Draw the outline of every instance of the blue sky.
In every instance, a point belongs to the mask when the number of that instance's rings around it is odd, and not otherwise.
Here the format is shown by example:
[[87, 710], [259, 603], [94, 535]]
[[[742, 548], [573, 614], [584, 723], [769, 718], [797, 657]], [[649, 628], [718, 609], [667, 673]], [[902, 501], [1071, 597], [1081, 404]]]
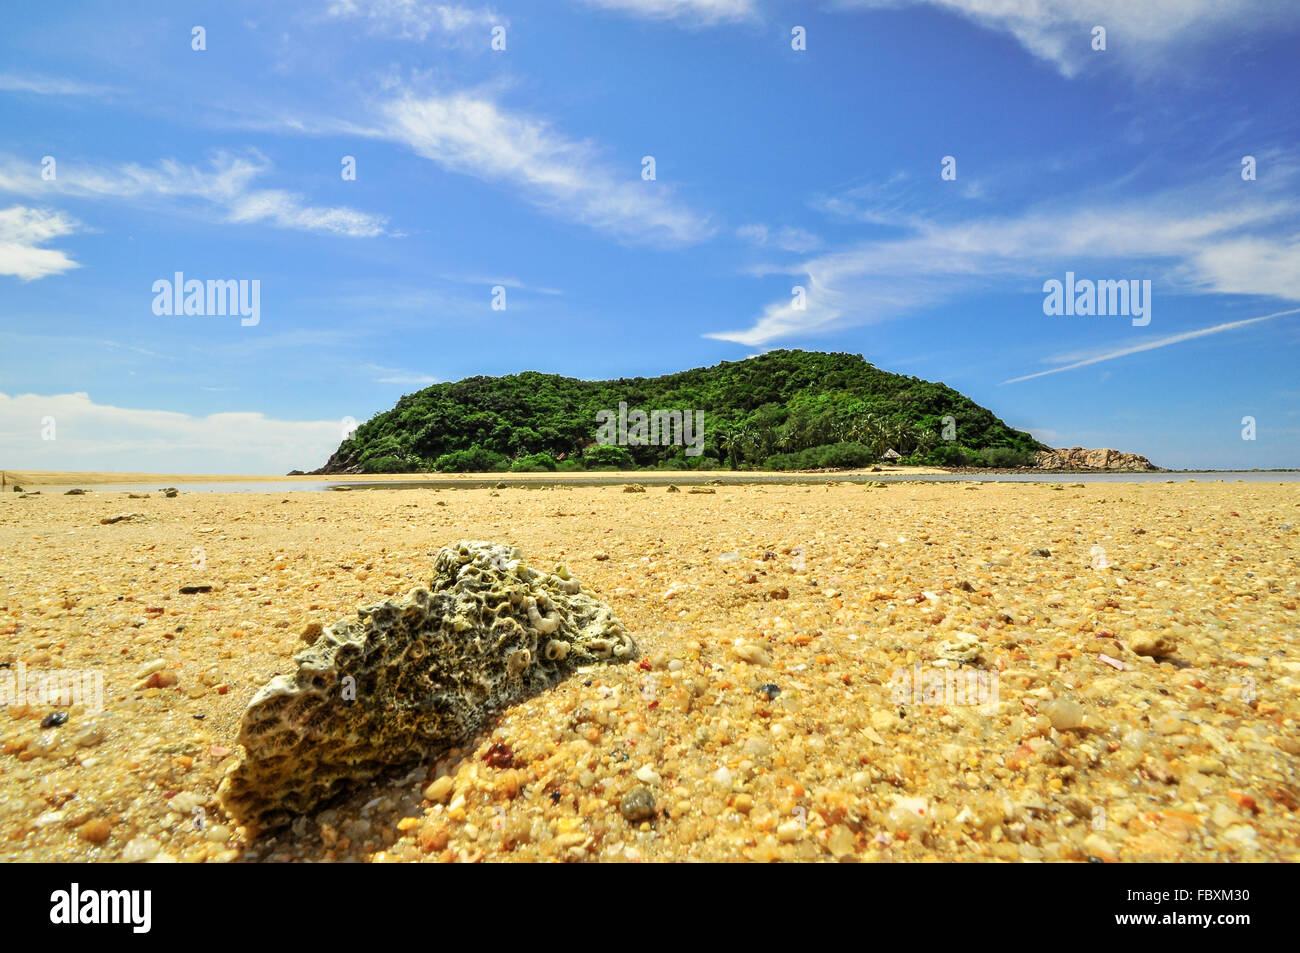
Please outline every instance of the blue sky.
[[[343, 418], [362, 420], [429, 382], [534, 369], [589, 378], [653, 375], [789, 347], [860, 353], [881, 368], [945, 382], [1053, 445], [1124, 448], [1177, 468], [1300, 466], [1300, 227], [1299, 12], [1265, 0], [1037, 0], [815, 0], [562, 0], [492, 3], [416, 0], [319, 0], [293, 3], [68, 3], [9, 16], [0, 53], [0, 467], [270, 473], [319, 466], [340, 439]], [[1077, 279], [1151, 281], [1150, 323], [1138, 327], [1125, 315], [1045, 316], [1045, 281]], [[258, 323], [226, 315], [155, 315], [153, 284], [180, 271], [189, 279], [259, 281]], [[505, 287], [505, 310], [492, 310], [493, 287]], [[1242, 440], [1243, 417], [1254, 417], [1256, 440]], [[1255, 179], [1242, 178], [1242, 157], [1255, 157]], [[355, 180], [342, 177], [343, 156], [355, 157]], [[792, 49], [793, 28], [803, 27], [807, 49]], [[643, 179], [643, 156], [654, 156], [655, 179]], [[944, 156], [955, 159], [956, 178], [941, 177]], [[1093, 50], [1095, 26], [1105, 27], [1105, 50]]]

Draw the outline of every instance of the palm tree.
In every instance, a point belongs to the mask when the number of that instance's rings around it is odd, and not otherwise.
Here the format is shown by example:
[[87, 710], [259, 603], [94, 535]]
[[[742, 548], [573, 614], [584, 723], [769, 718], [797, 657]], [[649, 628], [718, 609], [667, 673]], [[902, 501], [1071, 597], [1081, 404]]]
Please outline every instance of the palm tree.
[[748, 456], [759, 463], [775, 452], [778, 436], [775, 428], [762, 426], [757, 424], [750, 424], [745, 426], [743, 432]]
[[760, 453], [761, 436], [757, 429], [748, 425], [742, 425], [735, 431], [735, 439], [743, 462], [757, 461], [761, 462], [762, 457]]
[[720, 451], [727, 459], [731, 470], [737, 470], [737, 453], [741, 448], [743, 431], [735, 427], [727, 427], [719, 430], [717, 438]]
[[869, 448], [873, 455], [879, 456], [886, 448], [887, 438], [884, 431], [884, 425], [878, 416], [874, 414], [867, 414], [856, 424], [853, 434], [853, 439]]
[[887, 422], [882, 428], [882, 434], [888, 447], [901, 454], [906, 452], [904, 446], [907, 437], [908, 431], [904, 425], [894, 422]]

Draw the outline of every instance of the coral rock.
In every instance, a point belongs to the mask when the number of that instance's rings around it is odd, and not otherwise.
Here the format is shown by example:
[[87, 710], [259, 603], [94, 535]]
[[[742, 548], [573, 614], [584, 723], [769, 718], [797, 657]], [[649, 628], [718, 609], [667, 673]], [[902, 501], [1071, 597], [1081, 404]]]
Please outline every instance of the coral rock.
[[635, 659], [637, 648], [609, 607], [585, 594], [563, 566], [548, 574], [529, 568], [518, 549], [486, 542], [464, 542], [440, 550], [429, 587], [358, 610], [358, 618], [330, 624], [310, 647], [296, 654], [296, 672], [275, 677], [257, 692], [243, 716], [238, 741], [245, 753], [223, 779], [218, 793], [222, 807], [252, 834], [273, 829], [390, 769], [424, 761], [471, 737], [499, 709], [549, 687], [579, 665]]

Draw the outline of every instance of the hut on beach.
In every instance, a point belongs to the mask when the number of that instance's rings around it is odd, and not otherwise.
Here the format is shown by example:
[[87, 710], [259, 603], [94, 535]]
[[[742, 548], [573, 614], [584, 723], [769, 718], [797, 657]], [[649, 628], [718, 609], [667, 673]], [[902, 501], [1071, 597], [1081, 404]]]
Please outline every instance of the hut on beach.
[[903, 458], [898, 452], [891, 448], [888, 448], [881, 457], [881, 462], [888, 463], [895, 463]]

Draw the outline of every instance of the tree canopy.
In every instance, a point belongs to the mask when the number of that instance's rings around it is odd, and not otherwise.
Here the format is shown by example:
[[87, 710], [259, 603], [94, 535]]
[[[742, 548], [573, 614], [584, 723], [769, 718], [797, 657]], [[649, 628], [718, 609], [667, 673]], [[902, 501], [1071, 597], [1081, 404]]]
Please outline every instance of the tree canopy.
[[[432, 386], [402, 397], [392, 409], [375, 415], [344, 440], [321, 472], [475, 471], [667, 468], [800, 469], [865, 466], [874, 463], [890, 448], [914, 464], [1011, 466], [1031, 464], [1034, 451], [1046, 448], [1027, 433], [1010, 428], [989, 411], [946, 385], [882, 371], [857, 354], [778, 350], [746, 359], [657, 377], [588, 381], [532, 371], [501, 377], [478, 376]], [[687, 454], [688, 446], [622, 446], [597, 443], [598, 411], [617, 411], [621, 401], [631, 410], [703, 411], [703, 452]]]

